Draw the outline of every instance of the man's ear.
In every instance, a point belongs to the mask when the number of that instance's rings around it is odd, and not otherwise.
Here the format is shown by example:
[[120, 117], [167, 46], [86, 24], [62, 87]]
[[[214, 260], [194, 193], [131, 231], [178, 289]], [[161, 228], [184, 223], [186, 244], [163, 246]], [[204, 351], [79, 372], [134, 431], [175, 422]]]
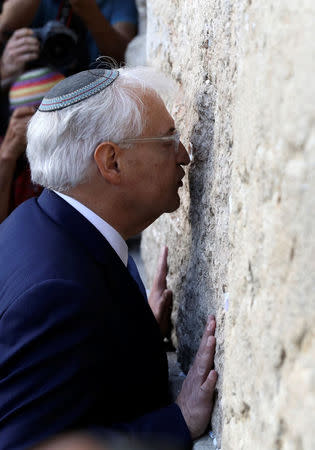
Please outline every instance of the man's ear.
[[111, 142], [103, 142], [98, 145], [94, 153], [94, 159], [100, 173], [109, 183], [114, 184], [120, 184], [120, 171], [119, 167], [118, 160], [119, 147], [115, 144]]

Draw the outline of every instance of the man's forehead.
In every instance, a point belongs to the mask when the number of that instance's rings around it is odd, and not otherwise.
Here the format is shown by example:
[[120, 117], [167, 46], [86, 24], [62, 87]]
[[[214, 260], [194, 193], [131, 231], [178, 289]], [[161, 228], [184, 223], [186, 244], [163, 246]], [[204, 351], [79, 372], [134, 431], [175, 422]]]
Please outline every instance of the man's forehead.
[[156, 93], [150, 92], [146, 92], [142, 98], [146, 111], [146, 124], [143, 135], [149, 132], [154, 133], [155, 136], [170, 134], [174, 131], [175, 127], [174, 120], [168, 111], [164, 102], [160, 96]]

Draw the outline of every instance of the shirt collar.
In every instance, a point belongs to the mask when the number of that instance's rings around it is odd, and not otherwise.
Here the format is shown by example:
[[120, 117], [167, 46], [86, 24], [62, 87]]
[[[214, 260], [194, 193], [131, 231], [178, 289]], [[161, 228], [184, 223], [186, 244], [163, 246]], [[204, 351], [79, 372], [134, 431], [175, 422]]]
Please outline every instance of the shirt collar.
[[77, 200], [69, 196], [59, 192], [53, 191], [58, 195], [85, 217], [88, 221], [94, 225], [97, 229], [105, 238], [118, 255], [122, 261], [125, 266], [127, 266], [128, 258], [128, 247], [125, 241], [119, 233], [109, 224], [103, 219]]

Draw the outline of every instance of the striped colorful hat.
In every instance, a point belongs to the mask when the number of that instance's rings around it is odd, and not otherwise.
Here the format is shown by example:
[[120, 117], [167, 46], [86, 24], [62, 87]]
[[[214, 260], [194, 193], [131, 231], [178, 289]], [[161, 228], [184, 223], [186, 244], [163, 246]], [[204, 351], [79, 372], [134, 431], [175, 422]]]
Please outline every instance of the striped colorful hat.
[[90, 97], [100, 92], [108, 86], [118, 77], [119, 73], [117, 70], [97, 69], [91, 69], [73, 75], [65, 79], [52, 88], [43, 99], [38, 110], [47, 112], [59, 110], [72, 105]]
[[20, 106], [38, 106], [47, 92], [60, 81], [64, 79], [64, 75], [49, 68], [45, 67], [46, 68], [40, 68], [28, 71], [22, 74], [11, 87], [9, 93], [10, 109], [13, 110]]

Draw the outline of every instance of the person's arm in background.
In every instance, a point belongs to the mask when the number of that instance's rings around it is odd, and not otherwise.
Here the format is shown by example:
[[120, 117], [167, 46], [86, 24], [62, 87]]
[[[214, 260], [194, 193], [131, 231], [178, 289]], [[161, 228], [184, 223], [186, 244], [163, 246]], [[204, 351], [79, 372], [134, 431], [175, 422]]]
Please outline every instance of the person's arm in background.
[[26, 130], [27, 124], [31, 117], [34, 113], [34, 109], [31, 107], [22, 107], [15, 110], [10, 120], [6, 134], [0, 148], [0, 223], [8, 216], [9, 212], [10, 197], [11, 193], [13, 178], [16, 166], [16, 163], [20, 155], [25, 151], [26, 145]]
[[93, 37], [101, 54], [111, 56], [118, 61], [123, 61], [125, 52], [127, 45], [136, 34], [136, 26], [132, 23], [123, 20], [112, 25], [109, 22], [103, 15], [95, 0], [70, 0], [73, 10], [83, 21]]
[[29, 26], [32, 22], [34, 18], [40, 3], [40, 0], [8, 0], [3, 3], [2, 12], [0, 16], [0, 32], [1, 34], [7, 31], [13, 31], [17, 29]]

